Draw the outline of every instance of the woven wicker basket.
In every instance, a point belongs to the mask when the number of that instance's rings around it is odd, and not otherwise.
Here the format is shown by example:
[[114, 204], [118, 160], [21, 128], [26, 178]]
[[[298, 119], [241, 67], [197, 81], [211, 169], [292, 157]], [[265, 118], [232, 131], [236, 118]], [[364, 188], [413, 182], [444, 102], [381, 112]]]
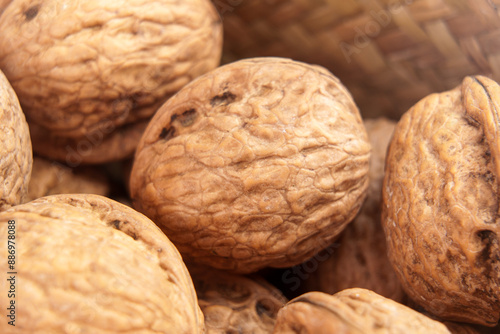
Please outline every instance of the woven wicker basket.
[[243, 58], [258, 56], [281, 56], [324, 66], [341, 79], [350, 90], [364, 117], [388, 116], [396, 119], [417, 101], [428, 94], [449, 89], [459, 84], [465, 75], [481, 74], [500, 81], [500, 0], [212, 0], [222, 16], [225, 29], [225, 47], [223, 63]]

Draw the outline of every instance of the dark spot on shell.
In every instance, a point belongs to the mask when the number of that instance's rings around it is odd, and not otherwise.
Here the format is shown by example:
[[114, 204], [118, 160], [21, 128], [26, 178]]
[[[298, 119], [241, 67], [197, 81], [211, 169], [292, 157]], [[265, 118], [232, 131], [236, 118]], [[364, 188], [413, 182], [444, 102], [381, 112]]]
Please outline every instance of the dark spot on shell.
[[227, 91], [223, 93], [223, 94], [215, 96], [210, 100], [210, 104], [214, 107], [220, 105], [227, 105], [231, 103], [236, 99], [236, 95], [228, 91]]
[[500, 249], [499, 240], [497, 235], [494, 231], [488, 230], [481, 230], [475, 233], [480, 240], [484, 247], [475, 260], [484, 268], [484, 273], [487, 277], [491, 277], [491, 273], [494, 273], [498, 267], [498, 263], [500, 262]]
[[131, 237], [135, 240], [139, 239], [138, 238], [137, 234], [136, 234], [134, 229], [133, 226], [129, 225], [127, 221], [114, 220], [107, 224], [114, 228], [123, 232]]
[[175, 128], [173, 127], [165, 127], [167, 128], [163, 128], [161, 132], [159, 137], [160, 139], [169, 140], [175, 136]]
[[110, 224], [111, 226], [112, 224], [115, 229], [120, 230], [120, 223], [122, 223], [118, 220], [113, 220]]
[[34, 5], [27, 9], [24, 13], [25, 17], [27, 21], [30, 21], [37, 16], [40, 8], [40, 5], [36, 4], [38, 5]]
[[197, 116], [197, 113], [195, 109], [190, 109], [185, 111], [178, 117], [178, 118], [182, 126], [186, 127], [192, 125]]
[[181, 114], [173, 114], [171, 117], [171, 123], [172, 123], [176, 120], [178, 120], [183, 127], [187, 127], [193, 124], [195, 119], [197, 118], [197, 114], [196, 109], [191, 108], [191, 109], [186, 110]]
[[260, 318], [261, 317], [266, 316], [271, 318], [275, 318], [276, 317], [277, 309], [272, 301], [268, 299], [261, 299], [259, 300], [258, 300], [255, 307], [256, 311]]

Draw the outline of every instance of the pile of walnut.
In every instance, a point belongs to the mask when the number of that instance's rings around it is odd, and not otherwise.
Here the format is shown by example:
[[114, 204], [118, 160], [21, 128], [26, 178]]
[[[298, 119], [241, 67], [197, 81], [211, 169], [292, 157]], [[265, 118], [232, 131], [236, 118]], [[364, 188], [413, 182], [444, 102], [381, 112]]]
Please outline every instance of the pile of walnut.
[[466, 77], [457, 89], [424, 97], [399, 120], [363, 119], [349, 92], [334, 75], [322, 67], [281, 58], [251, 58], [220, 66], [222, 36], [220, 19], [210, 0], [168, 1], [51, 1], [0, 0], [0, 272], [0, 308], [11, 313], [0, 318], [0, 333], [491, 333], [499, 333], [500, 303], [500, 185], [500, 85], [485, 77]]

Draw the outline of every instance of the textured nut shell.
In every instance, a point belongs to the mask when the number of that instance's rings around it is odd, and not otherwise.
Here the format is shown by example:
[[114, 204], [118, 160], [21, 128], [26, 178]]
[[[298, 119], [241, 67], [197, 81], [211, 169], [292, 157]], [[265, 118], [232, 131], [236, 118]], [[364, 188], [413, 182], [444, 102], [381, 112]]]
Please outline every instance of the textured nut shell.
[[388, 258], [385, 237], [380, 221], [382, 198], [382, 188], [386, 151], [396, 124], [396, 122], [383, 118], [364, 121], [372, 147], [369, 172], [370, 182], [366, 199], [359, 213], [353, 221], [349, 224], [336, 242], [334, 251], [328, 259], [318, 262], [318, 267], [309, 277], [306, 283], [306, 291], [319, 291], [332, 294], [348, 288], [365, 288], [398, 302], [403, 302], [405, 294]]
[[35, 156], [33, 159], [33, 167], [27, 195], [25, 202], [28, 202], [38, 198], [50, 195], [63, 194], [73, 194], [77, 193], [88, 194], [93, 194], [107, 196], [110, 191], [110, 185], [104, 174], [98, 169], [89, 168], [76, 170], [55, 162], [54, 162]]
[[21, 203], [26, 195], [30, 178], [32, 167], [32, 152], [31, 141], [28, 127], [26, 120], [15, 93], [3, 73], [0, 70], [0, 178], [0, 211], [7, 209], [11, 206]]
[[[18, 281], [16, 300], [18, 321], [14, 330], [6, 321], [0, 322], [0, 332], [5, 333], [119, 333], [203, 333], [203, 318], [189, 274], [178, 252], [169, 240], [149, 219], [132, 209], [102, 196], [94, 195], [53, 195], [17, 206], [0, 214], [0, 243], [7, 244], [7, 220], [15, 220], [17, 257], [16, 268]], [[0, 270], [7, 273], [7, 253], [2, 252]], [[6, 309], [8, 300], [1, 297], [0, 307]], [[1, 280], [0, 289], [7, 291], [6, 280]]]
[[211, 2], [207, 0], [156, 0], [152, 1], [142, 0], [119, 1], [109, 0], [48, 0], [34, 2], [30, 0], [13, 0], [0, 17], [0, 66], [16, 91], [29, 121], [37, 123], [57, 135], [78, 138], [91, 133], [109, 128], [109, 121], [116, 127], [150, 117], [166, 98], [194, 78], [214, 68], [219, 64], [222, 45], [222, 34], [220, 18]]
[[332, 296], [321, 292], [310, 292], [302, 295], [292, 300], [279, 311], [275, 326], [274, 333], [327, 334], [333, 333], [350, 334], [372, 333], [381, 334], [418, 334], [438, 333], [446, 334], [450, 333], [443, 324], [425, 316], [403, 305], [365, 289], [354, 288], [341, 291]]
[[444, 319], [492, 326], [498, 321], [500, 310], [500, 257], [499, 240], [500, 224], [498, 220], [498, 183], [500, 160], [498, 129], [500, 105], [500, 86], [486, 77], [466, 77], [461, 85], [454, 90], [428, 96], [407, 112], [398, 124], [388, 152], [383, 191], [383, 223], [387, 238], [390, 259], [408, 295], [426, 310]]
[[141, 121], [116, 128], [112, 127], [111, 129], [101, 132], [97, 132], [78, 139], [72, 138], [65, 138], [52, 134], [44, 128], [33, 123], [29, 124], [33, 145], [33, 150], [38, 154], [52, 160], [60, 161], [72, 167], [78, 166], [82, 164], [99, 164], [111, 162], [133, 157], [137, 145], [149, 121]]
[[255, 58], [228, 64], [196, 79], [165, 103], [153, 118], [138, 146], [130, 180], [130, 190], [134, 205], [161, 226], [186, 259], [243, 273], [249, 273], [264, 267], [285, 267], [300, 263], [322, 249], [318, 245], [328, 245], [356, 215], [362, 203], [368, 183], [368, 164], [370, 147], [360, 115], [348, 92], [336, 78], [322, 68], [279, 58]]
[[280, 290], [258, 277], [249, 277], [230, 274], [217, 270], [205, 267], [187, 265], [196, 290], [200, 307], [204, 315], [207, 334], [226, 333], [242, 333], [265, 334], [272, 332], [278, 310], [287, 302]]

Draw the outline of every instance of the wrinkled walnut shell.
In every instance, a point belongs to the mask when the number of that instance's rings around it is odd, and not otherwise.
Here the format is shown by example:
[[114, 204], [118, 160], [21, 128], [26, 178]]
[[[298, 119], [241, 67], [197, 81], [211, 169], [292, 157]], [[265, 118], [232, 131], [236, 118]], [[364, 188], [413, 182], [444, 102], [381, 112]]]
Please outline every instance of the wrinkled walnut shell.
[[165, 103], [153, 117], [138, 146], [130, 180], [130, 191], [135, 207], [159, 224], [187, 260], [244, 273], [254, 272], [263, 267], [285, 267], [300, 263], [321, 250], [321, 245], [328, 245], [356, 215], [363, 201], [368, 183], [368, 165], [370, 145], [358, 110], [344, 86], [330, 73], [322, 68], [279, 58], [257, 58], [240, 61], [223, 66], [194, 80]]
[[287, 301], [280, 290], [258, 277], [249, 277], [230, 274], [207, 267], [192, 266], [187, 265], [195, 287], [200, 307], [204, 315], [207, 334], [226, 333], [242, 333], [265, 334], [272, 332], [278, 311]]
[[500, 175], [500, 144], [499, 139], [500, 113], [500, 85], [485, 77], [465, 77], [461, 86], [443, 93], [430, 95], [419, 102], [403, 116], [398, 124], [388, 152], [383, 190], [383, 225], [387, 237], [389, 257], [408, 295], [429, 312], [443, 319], [492, 326], [497, 323], [500, 315], [500, 264], [498, 182]]
[[364, 120], [372, 148], [369, 173], [370, 181], [366, 199], [359, 213], [353, 221], [349, 224], [335, 243], [333, 252], [329, 258], [318, 262], [317, 270], [313, 271], [306, 282], [306, 291], [319, 291], [331, 294], [350, 288], [365, 288], [383, 296], [399, 302], [403, 302], [405, 294], [388, 258], [385, 237], [380, 221], [382, 198], [382, 186], [384, 175], [384, 167], [386, 151], [394, 130], [396, 122], [384, 118]]
[[132, 158], [138, 142], [149, 122], [150, 121], [141, 121], [135, 123], [126, 125], [103, 133], [94, 133], [78, 139], [72, 138], [65, 138], [54, 135], [42, 127], [33, 123], [29, 124], [30, 131], [32, 139], [33, 150], [42, 156], [50, 159], [60, 161], [71, 167], [76, 167], [86, 164], [99, 164]]
[[[8, 221], [14, 221], [17, 253], [15, 267], [17, 284], [16, 313], [18, 320], [15, 333], [93, 333], [98, 334], [123, 332], [138, 333], [182, 333], [187, 334], [204, 333], [203, 316], [198, 306], [195, 291], [188, 272], [177, 250], [157, 226], [146, 217], [132, 209], [107, 198], [96, 195], [53, 195], [14, 207], [0, 214], [0, 242], [7, 246]], [[8, 273], [6, 256], [7, 252], [3, 252], [0, 265], [1, 272]], [[5, 320], [0, 325], [0, 332], [4, 333], [12, 327]], [[0, 307], [5, 310], [9, 299], [1, 297]]]
[[15, 93], [10, 84], [2, 72], [0, 70], [0, 179], [0, 211], [4, 210], [23, 201], [27, 192], [31, 174], [32, 166], [32, 149], [30, 135], [26, 120]]
[[430, 334], [450, 334], [445, 325], [392, 300], [365, 289], [354, 288], [341, 291], [334, 295], [330, 295], [320, 292], [310, 292], [302, 295], [288, 302], [279, 312], [273, 333], [304, 334], [329, 334], [334, 333], [357, 334], [371, 333], [382, 334]]
[[126, 6], [119, 2], [109, 0], [73, 1], [46, 0], [42, 1], [13, 0], [5, 9], [0, 18], [0, 65], [17, 93], [29, 122], [39, 125], [54, 137], [80, 139], [97, 134], [106, 134], [110, 128], [115, 129], [149, 119], [165, 100], [194, 78], [218, 66], [222, 47], [222, 31], [220, 17], [210, 0], [187, 0], [183, 1], [157, 0], [152, 1], [140, 0], [129, 1]]
[[40, 157], [35, 156], [33, 159], [33, 167], [27, 195], [25, 202], [28, 202], [38, 198], [50, 195], [63, 194], [73, 194], [77, 193], [88, 194], [93, 194], [105, 196], [109, 195], [110, 191], [110, 185], [105, 175], [97, 169], [88, 168], [82, 169], [73, 169], [56, 162], [50, 161]]

